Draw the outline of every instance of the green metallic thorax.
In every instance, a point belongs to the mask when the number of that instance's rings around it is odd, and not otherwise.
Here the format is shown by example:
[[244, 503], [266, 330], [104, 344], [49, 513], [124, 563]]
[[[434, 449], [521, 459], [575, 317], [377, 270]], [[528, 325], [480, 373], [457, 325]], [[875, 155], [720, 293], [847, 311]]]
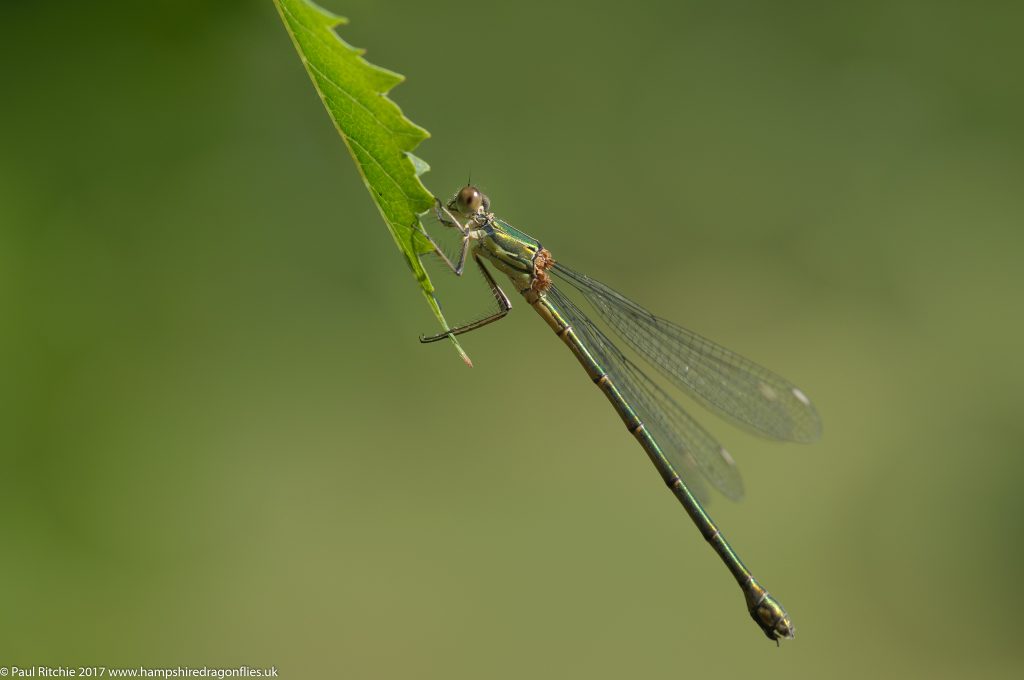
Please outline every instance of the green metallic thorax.
[[492, 218], [474, 232], [475, 238], [472, 252], [484, 258], [509, 277], [518, 292], [523, 293], [530, 289], [536, 274], [535, 261], [541, 248], [539, 241], [500, 220]]

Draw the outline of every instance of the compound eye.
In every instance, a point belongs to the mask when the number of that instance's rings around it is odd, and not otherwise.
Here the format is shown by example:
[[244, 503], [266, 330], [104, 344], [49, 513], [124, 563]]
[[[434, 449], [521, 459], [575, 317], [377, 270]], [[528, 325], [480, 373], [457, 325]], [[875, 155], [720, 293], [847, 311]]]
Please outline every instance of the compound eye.
[[460, 190], [456, 197], [455, 203], [458, 210], [464, 213], [475, 213], [488, 202], [482, 193], [476, 188], [472, 186], [467, 186]]

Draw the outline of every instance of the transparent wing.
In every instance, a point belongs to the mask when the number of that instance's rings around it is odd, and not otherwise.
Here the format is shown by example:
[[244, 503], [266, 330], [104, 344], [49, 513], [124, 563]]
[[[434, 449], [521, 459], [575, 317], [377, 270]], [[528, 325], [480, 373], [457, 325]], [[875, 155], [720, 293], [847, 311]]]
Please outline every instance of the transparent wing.
[[652, 314], [636, 303], [596, 280], [556, 263], [553, 268], [554, 274], [575, 288], [622, 339], [679, 387], [689, 392], [711, 408], [769, 438], [806, 443], [817, 439], [821, 433], [821, 422], [815, 408], [801, 390], [783, 378], [747, 359], [673, 323]]
[[731, 457], [722, 446], [687, 413], [679, 404], [621, 352], [611, 341], [571, 300], [555, 287], [551, 287], [547, 294], [566, 318], [633, 408], [660, 446], [675, 470], [701, 500], [707, 501], [707, 494], [700, 483], [700, 474], [731, 500], [740, 500], [744, 493], [741, 477]]

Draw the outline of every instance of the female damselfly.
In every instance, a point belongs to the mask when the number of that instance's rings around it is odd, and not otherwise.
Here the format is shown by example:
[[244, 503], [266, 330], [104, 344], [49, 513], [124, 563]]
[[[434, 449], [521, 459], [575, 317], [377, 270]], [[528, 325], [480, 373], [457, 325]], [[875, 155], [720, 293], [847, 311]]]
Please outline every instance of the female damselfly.
[[536, 240], [490, 213], [490, 200], [474, 186], [465, 186], [445, 205], [437, 199], [437, 220], [461, 233], [461, 249], [454, 263], [425, 231], [437, 254], [458, 276], [463, 273], [467, 254], [472, 254], [498, 304], [497, 312], [476, 321], [419, 339], [432, 342], [474, 330], [506, 316], [512, 305], [485, 265], [486, 261], [508, 276], [514, 286], [570, 349], [596, 385], [601, 389], [696, 525], [739, 583], [751, 616], [770, 640], [794, 637], [794, 628], [782, 605], [757, 582], [707, 514], [696, 496], [700, 475], [734, 501], [743, 495], [742, 482], [731, 456], [665, 390], [652, 380], [602, 332], [570, 298], [553, 285], [552, 275], [576, 290], [629, 346], [676, 385], [711, 408], [771, 439], [809, 443], [820, 436], [821, 424], [815, 408], [800, 389], [774, 373], [690, 331], [658, 317], [603, 284], [561, 264]]

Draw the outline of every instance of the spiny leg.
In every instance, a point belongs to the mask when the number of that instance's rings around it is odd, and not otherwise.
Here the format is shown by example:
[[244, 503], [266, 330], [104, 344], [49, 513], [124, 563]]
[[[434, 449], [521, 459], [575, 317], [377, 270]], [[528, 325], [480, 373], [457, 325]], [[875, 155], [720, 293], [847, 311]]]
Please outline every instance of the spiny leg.
[[415, 225], [431, 244], [435, 252], [442, 260], [457, 276], [461, 276], [464, 270], [466, 256], [469, 248], [470, 236], [470, 228], [463, 225], [445, 208], [440, 200], [435, 197], [435, 213], [439, 222], [446, 226], [457, 229], [462, 236], [459, 258], [457, 264], [453, 264], [447, 255], [425, 229], [418, 219]]
[[490, 288], [498, 304], [498, 311], [490, 315], [467, 324], [450, 329], [446, 332], [428, 336], [420, 336], [420, 342], [425, 343], [434, 342], [452, 336], [468, 332], [503, 318], [511, 309], [511, 303], [508, 297], [495, 281], [493, 277], [478, 257], [473, 256]]

